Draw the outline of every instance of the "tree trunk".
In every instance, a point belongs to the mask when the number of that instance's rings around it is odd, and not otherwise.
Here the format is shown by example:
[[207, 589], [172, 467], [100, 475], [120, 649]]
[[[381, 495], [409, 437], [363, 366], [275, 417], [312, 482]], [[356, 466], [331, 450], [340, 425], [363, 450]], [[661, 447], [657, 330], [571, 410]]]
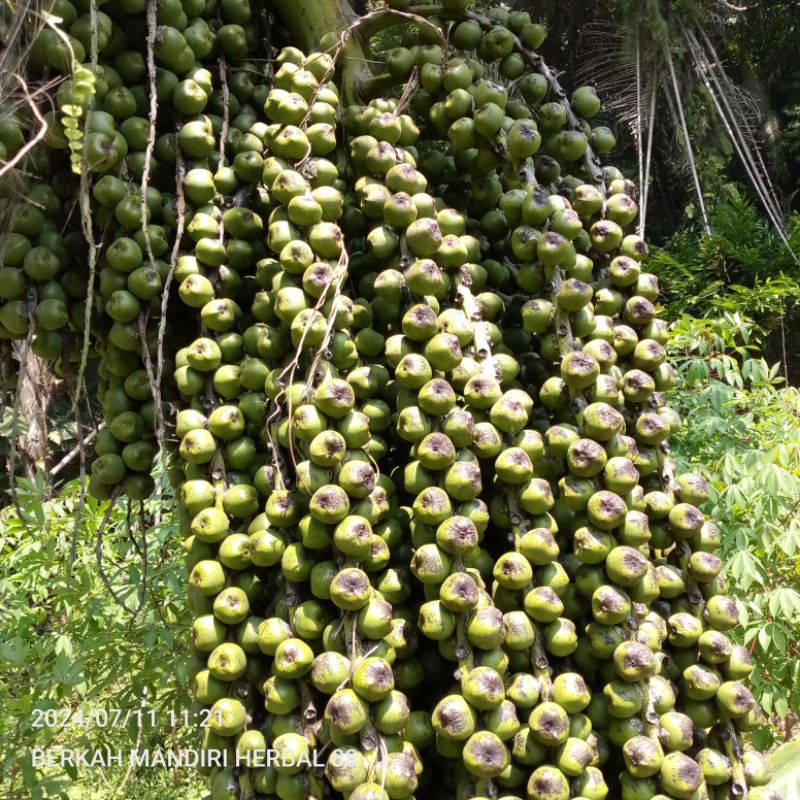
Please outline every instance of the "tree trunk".
[[[28, 349], [24, 362], [20, 365], [19, 406], [20, 418], [26, 420], [28, 427], [27, 432], [18, 439], [19, 455], [27, 478], [32, 479], [37, 471], [45, 471], [48, 454], [48, 438], [47, 411], [54, 384], [52, 375], [46, 361], [41, 359]], [[17, 353], [19, 358], [23, 353]]]
[[273, 0], [271, 6], [289, 32], [293, 43], [307, 53], [316, 49], [323, 35], [331, 32], [340, 33], [349, 27], [358, 17], [347, 0]]
[[[292, 43], [308, 54], [318, 49], [321, 39], [327, 34], [334, 33], [338, 36], [358, 22], [359, 16], [347, 0], [273, 0], [272, 8], [289, 33]], [[341, 101], [343, 106], [357, 101], [360, 82], [371, 75], [368, 65], [368, 56], [357, 33], [354, 29], [344, 42], [344, 52], [338, 56], [338, 64], [342, 72]]]

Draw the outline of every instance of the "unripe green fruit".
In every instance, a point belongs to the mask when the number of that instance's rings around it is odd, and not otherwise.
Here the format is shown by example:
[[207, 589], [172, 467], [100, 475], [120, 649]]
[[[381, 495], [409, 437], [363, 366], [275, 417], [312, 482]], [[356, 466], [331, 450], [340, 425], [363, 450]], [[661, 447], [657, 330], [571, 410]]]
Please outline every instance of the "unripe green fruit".
[[331, 599], [337, 607], [350, 611], [358, 610], [367, 604], [371, 590], [371, 586], [367, 575], [361, 570], [357, 568], [345, 568], [336, 575], [331, 584]]
[[725, 667], [726, 674], [729, 679], [743, 679], [750, 675], [754, 668], [754, 666], [748, 650], [740, 645], [734, 645], [732, 651], [731, 655]]
[[640, 578], [646, 573], [649, 563], [646, 557], [640, 551], [628, 546], [620, 546], [613, 549], [607, 556], [605, 564], [606, 572], [611, 580], [620, 586], [629, 587], [635, 585]]
[[247, 658], [241, 647], [231, 642], [226, 642], [216, 647], [208, 657], [208, 668], [212, 676], [223, 681], [230, 682], [238, 679], [244, 672], [247, 665]]
[[619, 495], [606, 491], [597, 491], [589, 500], [587, 506], [587, 513], [590, 523], [601, 530], [612, 530], [623, 524], [627, 513], [627, 507], [624, 500]]
[[650, 648], [638, 642], [629, 641], [621, 643], [615, 650], [613, 658], [617, 673], [622, 679], [629, 681], [640, 681], [651, 676], [656, 671], [656, 663], [654, 655]]
[[224, 586], [225, 582], [225, 573], [221, 565], [218, 561], [210, 560], [204, 560], [197, 563], [193, 568], [189, 576], [189, 585], [200, 592], [203, 596], [210, 596], [218, 594]]
[[555, 750], [555, 764], [565, 775], [576, 777], [582, 774], [585, 769], [591, 762], [594, 756], [592, 748], [586, 741], [575, 737], [570, 737]]
[[704, 617], [712, 628], [721, 631], [728, 631], [738, 626], [739, 620], [739, 613], [736, 604], [732, 599], [722, 595], [717, 595], [708, 599], [704, 613]]
[[660, 769], [660, 782], [665, 792], [674, 797], [683, 798], [691, 797], [698, 788], [702, 780], [703, 776], [701, 769], [695, 761], [682, 753], [670, 753], [666, 755]]
[[445, 520], [436, 529], [436, 542], [439, 547], [446, 552], [456, 556], [469, 554], [479, 545], [479, 536], [477, 528], [471, 520], [462, 516], [452, 516]]
[[648, 778], [657, 774], [660, 770], [663, 763], [664, 755], [660, 744], [652, 739], [645, 736], [635, 736], [627, 741], [623, 746], [623, 755], [626, 767], [634, 778]]
[[524, 607], [527, 614], [534, 620], [541, 623], [550, 623], [559, 617], [564, 610], [563, 604], [555, 591], [547, 586], [536, 586], [524, 596]]
[[309, 646], [301, 640], [296, 638], [289, 638], [280, 642], [275, 650], [273, 668], [278, 675], [286, 678], [295, 679], [303, 676], [310, 670], [314, 657], [313, 652]]
[[491, 607], [484, 607], [477, 610], [468, 621], [466, 631], [469, 642], [474, 646], [484, 650], [491, 650], [500, 646], [505, 639], [506, 631], [502, 613], [498, 609]]
[[[753, 787], [766, 786], [772, 778], [772, 769], [766, 756], [763, 754], [754, 750], [747, 750], [742, 759], [742, 763], [746, 780], [749, 787]], [[708, 761], [718, 761], [717, 756], [722, 755], [714, 751], [707, 751], [715, 756]], [[704, 770], [704, 775], [706, 770], [703, 761], [698, 757], [698, 762]], [[730, 769], [730, 764], [726, 764], [729, 771]]]
[[514, 552], [508, 552], [501, 555], [495, 563], [493, 574], [499, 586], [513, 590], [523, 589], [531, 582], [533, 575], [530, 563], [522, 554]]
[[476, 720], [475, 712], [461, 695], [448, 695], [435, 706], [431, 716], [431, 723], [436, 734], [449, 741], [458, 742], [466, 741], [475, 732]]
[[588, 800], [604, 800], [608, 793], [608, 788], [605, 782], [602, 771], [595, 766], [588, 766], [581, 775], [574, 779], [575, 790], [579, 796], [584, 797]]
[[249, 611], [249, 601], [244, 591], [237, 587], [229, 587], [216, 596], [214, 603], [214, 614], [223, 623], [229, 625], [235, 625], [247, 618]]
[[340, 748], [332, 753], [328, 760], [325, 770], [326, 777], [336, 791], [345, 792], [351, 792], [367, 781], [367, 763], [360, 751], [353, 748]]
[[463, 762], [469, 773], [480, 778], [491, 778], [500, 775], [508, 766], [510, 759], [510, 755], [507, 749], [498, 736], [487, 731], [478, 731], [467, 740], [462, 753]]
[[553, 702], [544, 702], [535, 707], [531, 712], [528, 722], [533, 737], [542, 744], [549, 747], [556, 746], [567, 740], [569, 733], [569, 718], [566, 711], [559, 705]]
[[[727, 757], [717, 750], [710, 748], [704, 748], [695, 755], [695, 760], [702, 771], [705, 782], [711, 786], [717, 786], [725, 784], [732, 777], [732, 767]], [[748, 776], [747, 768], [748, 756], [755, 756], [763, 758], [759, 752], [751, 751], [744, 754], [744, 760], [745, 775], [748, 780], [748, 785], [754, 785]]]
[[369, 702], [377, 702], [387, 697], [394, 687], [394, 680], [391, 668], [384, 659], [375, 656], [365, 658], [356, 664], [352, 674], [352, 686], [358, 695]]
[[562, 673], [554, 679], [552, 686], [552, 695], [554, 702], [563, 708], [568, 714], [573, 715], [578, 713], [587, 707], [591, 698], [590, 692], [583, 678], [578, 673]]
[[455, 631], [456, 620], [452, 613], [437, 599], [423, 604], [420, 608], [418, 620], [419, 630], [427, 637], [436, 641], [447, 639]]
[[325, 719], [331, 727], [340, 733], [346, 735], [358, 733], [367, 724], [367, 708], [363, 700], [351, 689], [341, 689], [331, 696], [326, 706], [324, 714]]
[[692, 746], [694, 726], [691, 718], [681, 712], [669, 711], [661, 715], [659, 721], [660, 729], [659, 738], [664, 747], [672, 751], [683, 751]]
[[720, 686], [716, 694], [716, 701], [721, 711], [733, 718], [742, 718], [758, 706], [750, 690], [742, 684], [735, 681], [727, 681]]
[[240, 700], [233, 698], [221, 698], [215, 702], [211, 708], [209, 716], [209, 728], [217, 735], [228, 737], [237, 735], [244, 726], [246, 715], [245, 707]]
[[584, 86], [575, 90], [571, 98], [571, 103], [577, 114], [583, 117], [589, 118], [595, 115], [600, 109], [601, 103], [593, 87], [588, 86]]
[[[359, 612], [357, 621], [359, 633], [369, 639], [378, 640], [389, 636], [392, 630], [392, 606], [385, 600], [379, 597], [374, 597]], [[381, 567], [373, 568], [365, 564], [372, 572]], [[387, 550], [387, 559], [381, 565], [388, 562], [388, 547]], [[385, 543], [378, 539], [384, 547], [386, 547]]]

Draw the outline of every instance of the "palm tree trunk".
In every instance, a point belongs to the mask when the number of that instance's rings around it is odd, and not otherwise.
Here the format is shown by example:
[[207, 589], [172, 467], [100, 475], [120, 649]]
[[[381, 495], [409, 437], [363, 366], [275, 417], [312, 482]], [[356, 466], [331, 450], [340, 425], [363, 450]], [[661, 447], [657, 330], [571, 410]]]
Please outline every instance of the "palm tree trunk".
[[32, 480], [37, 471], [45, 471], [49, 453], [48, 438], [47, 411], [54, 384], [52, 374], [46, 361], [42, 360], [27, 347], [27, 352], [20, 352], [19, 356], [25, 360], [20, 368], [19, 403], [19, 415], [28, 425], [26, 433], [20, 437], [18, 453], [26, 476]]

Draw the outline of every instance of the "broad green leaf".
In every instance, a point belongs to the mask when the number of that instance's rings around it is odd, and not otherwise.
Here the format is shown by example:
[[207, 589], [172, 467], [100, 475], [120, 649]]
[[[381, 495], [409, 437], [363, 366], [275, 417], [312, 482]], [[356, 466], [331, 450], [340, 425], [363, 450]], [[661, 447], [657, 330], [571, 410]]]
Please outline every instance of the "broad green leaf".
[[791, 742], [781, 746], [770, 756], [769, 761], [773, 771], [773, 778], [769, 787], [782, 796], [783, 800], [800, 800], [800, 742]]

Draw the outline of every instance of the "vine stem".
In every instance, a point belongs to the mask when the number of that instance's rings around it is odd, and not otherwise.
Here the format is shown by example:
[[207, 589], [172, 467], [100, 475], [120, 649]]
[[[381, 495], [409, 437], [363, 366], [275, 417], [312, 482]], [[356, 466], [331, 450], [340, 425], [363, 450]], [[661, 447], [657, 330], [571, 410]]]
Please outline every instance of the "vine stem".
[[[83, 380], [88, 361], [90, 341], [92, 309], [94, 301], [94, 285], [98, 255], [101, 245], [94, 240], [90, 200], [90, 188], [91, 182], [87, 157], [84, 147], [81, 152], [79, 209], [82, 229], [88, 247], [87, 258], [89, 269], [85, 307], [85, 317], [81, 355], [76, 381], [77, 389], [74, 404], [76, 412], [80, 401]], [[90, 0], [89, 6], [91, 31], [90, 45], [92, 72], [96, 75], [99, 57], [97, 35], [98, 26], [97, 13], [97, 0]], [[94, 105], [94, 94], [92, 94], [87, 111], [84, 132], [84, 136], [88, 135], [89, 128], [90, 112]]]
[[0, 178], [11, 170], [43, 139], [47, 132], [48, 126], [38, 107], [31, 96], [26, 82], [21, 75], [14, 73], [14, 76], [20, 85], [25, 96], [28, 107], [39, 125], [38, 129], [31, 139], [18, 149], [14, 155], [0, 165]]
[[[177, 265], [181, 241], [184, 235], [186, 207], [184, 190], [185, 164], [180, 147], [175, 147], [176, 163], [175, 177], [176, 185], [176, 212], [177, 218], [175, 236], [170, 256], [169, 269], [164, 283], [158, 328], [155, 379], [156, 384], [160, 387], [162, 379], [164, 362], [163, 343], [166, 334], [167, 314], [170, 292]], [[156, 433], [161, 454], [162, 468], [166, 472], [165, 428], [162, 404], [158, 402], [155, 409], [157, 421]]]

